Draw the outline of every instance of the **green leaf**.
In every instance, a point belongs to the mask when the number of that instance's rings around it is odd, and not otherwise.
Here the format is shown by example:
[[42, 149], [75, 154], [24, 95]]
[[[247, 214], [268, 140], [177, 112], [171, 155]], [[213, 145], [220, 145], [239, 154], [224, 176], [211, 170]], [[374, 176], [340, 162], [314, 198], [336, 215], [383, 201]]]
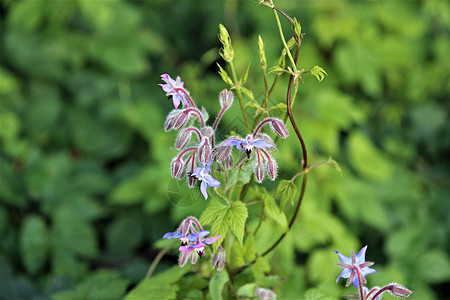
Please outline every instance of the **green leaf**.
[[249, 99], [254, 100], [253, 92], [250, 90], [244, 87], [241, 87], [241, 89], [242, 93], [248, 97]]
[[229, 175], [229, 179], [228, 179], [225, 191], [226, 191], [230, 188], [235, 184], [244, 184], [250, 181], [250, 179], [253, 174], [253, 164], [249, 163], [247, 163], [241, 168], [236, 168], [232, 170], [231, 171]]
[[281, 180], [277, 188], [276, 193], [281, 195], [280, 208], [282, 212], [287, 202], [290, 202], [292, 206], [293, 204], [294, 206], [295, 195], [296, 197], [297, 188], [293, 182], [289, 180]]
[[327, 161], [327, 165], [328, 164], [332, 167], [338, 172], [341, 177], [343, 177], [343, 172], [340, 166], [335, 160], [330, 157], [329, 158]]
[[241, 84], [244, 85], [246, 83], [248, 76], [250, 65], [250, 64], [249, 62], [247, 69], [246, 68], [246, 73], [245, 73]]
[[284, 103], [279, 103], [276, 105], [271, 107], [269, 110], [272, 111], [272, 110], [277, 111], [285, 112], [287, 108], [286, 104]]
[[280, 211], [272, 195], [271, 195], [267, 193], [264, 196], [264, 210], [266, 215], [273, 220], [279, 224], [283, 229], [283, 230], [287, 230], [288, 228], [288, 224], [286, 216], [285, 216], [284, 212]]
[[214, 223], [219, 217], [223, 217], [228, 208], [229, 207], [219, 202], [221, 201], [216, 198], [212, 198], [208, 206], [203, 212], [199, 220], [201, 224], [206, 225], [210, 225]]
[[242, 248], [242, 253], [245, 260], [250, 261], [254, 259], [256, 255], [256, 251], [254, 237], [253, 235], [248, 235]]
[[248, 211], [246, 206], [240, 201], [235, 201], [231, 207], [228, 211], [228, 216], [229, 222], [231, 229], [235, 235], [242, 247], [245, 225], [246, 220], [248, 217]]
[[124, 300], [149, 299], [176, 299], [176, 293], [179, 289], [178, 285], [174, 284], [177, 281], [187, 272], [189, 271], [189, 267], [181, 268], [177, 265], [169, 269], [149, 278], [146, 278], [143, 280], [133, 289], [125, 296]]
[[219, 74], [224, 82], [230, 85], [231, 86], [233, 86], [233, 82], [232, 80], [224, 69], [217, 63], [217, 65], [219, 68]]
[[47, 226], [42, 218], [38, 216], [30, 215], [25, 219], [20, 236], [20, 248], [23, 262], [27, 270], [32, 274], [37, 273], [43, 266], [46, 260], [49, 247], [49, 239]]
[[259, 279], [265, 277], [265, 273], [271, 272], [270, 271], [270, 266], [266, 258], [264, 257], [258, 257], [254, 264], [251, 267], [251, 268], [254, 278], [258, 280]]
[[325, 294], [326, 293], [319, 288], [311, 288], [313, 289], [309, 289], [305, 292], [304, 297], [305, 300], [333, 300], [334, 298], [329, 295]]
[[65, 300], [69, 299], [74, 300], [81, 300], [88, 299], [93, 300], [116, 299], [120, 299], [126, 290], [128, 284], [128, 280], [122, 279], [117, 271], [100, 271], [85, 279], [84, 281], [79, 284], [72, 290], [59, 292], [51, 296], [53, 300]]
[[325, 75], [329, 76], [328, 75], [324, 69], [318, 66], [314, 66], [312, 70], [310, 72], [312, 75], [316, 77], [319, 82], [320, 82], [324, 79]]
[[222, 272], [218, 272], [214, 274], [209, 283], [209, 285], [210, 295], [213, 300], [219, 300], [223, 299], [222, 296], [222, 291], [225, 284], [229, 281], [229, 277], [227, 272], [224, 269]]
[[243, 285], [238, 289], [237, 294], [240, 297], [247, 297], [251, 298], [254, 297], [256, 286], [254, 283], [249, 283]]

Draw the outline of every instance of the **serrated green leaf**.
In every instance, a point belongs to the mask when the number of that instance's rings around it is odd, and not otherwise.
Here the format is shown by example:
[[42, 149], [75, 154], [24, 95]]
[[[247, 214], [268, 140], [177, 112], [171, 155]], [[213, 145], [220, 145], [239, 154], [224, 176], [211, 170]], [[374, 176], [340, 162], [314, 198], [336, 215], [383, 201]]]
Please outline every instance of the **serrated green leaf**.
[[232, 80], [227, 73], [220, 65], [220, 64], [217, 63], [217, 65], [219, 68], [219, 74], [224, 82], [230, 85], [231, 86], [233, 85], [233, 81]]
[[325, 75], [329, 76], [328, 75], [324, 69], [318, 66], [314, 66], [312, 70], [310, 72], [312, 75], [316, 77], [319, 82], [320, 82], [324, 79]]
[[254, 237], [253, 235], [248, 235], [246, 238], [246, 239], [242, 248], [242, 253], [245, 260], [250, 261], [254, 259], [256, 255], [256, 253]]
[[[325, 294], [326, 293], [319, 288], [311, 288], [313, 289], [309, 289], [305, 292], [304, 297], [305, 300], [333, 300], [334, 298], [329, 295]], [[359, 295], [358, 296], [359, 298]]]
[[281, 211], [283, 211], [286, 204], [286, 203], [290, 201], [292, 206], [293, 205], [294, 205], [295, 198], [297, 190], [297, 188], [293, 182], [289, 180], [281, 180], [277, 188], [276, 193], [276, 194], [280, 194], [281, 198], [280, 203], [280, 207]]
[[235, 235], [242, 247], [246, 218], [247, 220], [248, 216], [248, 211], [246, 206], [240, 201], [235, 201], [229, 210], [228, 211], [229, 226], [230, 225], [232, 231]]
[[214, 223], [217, 219], [218, 218], [223, 217], [228, 207], [220, 202], [221, 201], [216, 198], [212, 198], [208, 206], [203, 212], [199, 220], [201, 224], [206, 225], [210, 225]]
[[26, 218], [23, 225], [20, 236], [20, 248], [23, 262], [27, 270], [32, 274], [34, 274], [40, 270], [45, 263], [49, 246], [49, 239], [47, 227], [44, 221], [41, 217], [31, 215]]
[[254, 100], [253, 92], [250, 90], [244, 87], [241, 87], [241, 89], [242, 93], [248, 97], [249, 99]]
[[241, 168], [236, 168], [232, 170], [231, 171], [229, 175], [229, 179], [228, 179], [225, 191], [226, 191], [234, 185], [237, 184], [244, 184], [250, 181], [250, 179], [253, 173], [253, 166], [251, 163], [247, 163]]
[[264, 211], [267, 216], [279, 224], [284, 230], [288, 230], [288, 224], [287, 219], [284, 213], [285, 212], [280, 211], [272, 195], [266, 193], [264, 196]]
[[227, 272], [224, 269], [222, 272], [218, 272], [214, 274], [209, 283], [209, 285], [210, 295], [213, 300], [219, 300], [223, 299], [222, 296], [222, 291], [225, 284], [229, 281], [229, 277]]

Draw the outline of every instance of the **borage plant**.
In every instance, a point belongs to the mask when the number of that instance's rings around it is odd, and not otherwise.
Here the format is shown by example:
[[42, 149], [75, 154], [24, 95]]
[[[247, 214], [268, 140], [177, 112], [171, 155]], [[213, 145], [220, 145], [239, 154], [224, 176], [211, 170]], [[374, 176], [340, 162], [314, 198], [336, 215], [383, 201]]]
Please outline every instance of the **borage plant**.
[[[161, 87], [174, 105], [174, 110], [168, 113], [164, 126], [166, 132], [177, 131], [175, 148], [178, 152], [171, 161], [171, 174], [173, 178], [180, 180], [185, 178], [188, 187], [200, 190], [203, 198], [210, 202], [199, 218], [191, 216], [182, 221], [175, 231], [166, 233], [162, 238], [179, 240], [179, 266], [151, 277], [159, 261], [175, 244], [171, 243], [158, 254], [150, 267], [145, 280], [128, 295], [128, 300], [141, 297], [154, 298], [204, 298], [221, 299], [223, 294], [226, 298], [252, 298], [269, 299], [276, 298], [276, 288], [282, 284], [281, 277], [265, 274], [269, 269], [266, 256], [279, 246], [292, 227], [298, 215], [305, 193], [309, 170], [328, 163], [340, 170], [333, 159], [309, 165], [306, 145], [292, 112], [294, 101], [303, 75], [311, 74], [321, 82], [327, 74], [321, 67], [315, 66], [309, 70], [297, 68], [299, 52], [303, 37], [300, 24], [295, 18], [291, 18], [270, 0], [259, 2], [273, 10], [283, 46], [277, 64], [268, 70], [263, 39], [259, 35], [258, 42], [259, 60], [265, 86], [263, 99], [259, 102], [254, 99], [252, 91], [245, 86], [249, 68], [239, 80], [234, 63], [235, 54], [231, 39], [225, 26], [219, 24], [219, 39], [222, 44], [219, 54], [228, 65], [229, 72], [219, 65], [219, 74], [229, 87], [219, 93], [220, 111], [212, 124], [208, 124], [208, 114], [204, 108], [199, 109], [181, 78], [167, 74], [161, 75]], [[298, 140], [302, 155], [298, 159], [298, 172], [289, 180], [280, 180], [277, 190], [269, 192], [263, 182], [265, 176], [274, 182], [278, 175], [278, 165], [276, 160], [278, 143], [289, 136], [286, 124], [288, 118]], [[365, 275], [373, 272], [364, 261], [364, 252], [350, 259], [339, 254], [344, 270], [340, 275], [361, 288], [361, 299], [381, 295], [382, 288], [372, 292], [363, 291], [361, 285]], [[224, 140], [218, 140], [217, 132], [222, 118], [235, 101], [239, 103], [245, 127], [239, 134], [229, 132]], [[263, 252], [257, 252], [255, 245], [259, 238], [265, 237], [265, 233], [259, 232], [263, 222], [276, 221], [281, 229], [277, 238]], [[269, 98], [282, 75], [289, 75], [285, 101], [269, 106]], [[285, 17], [292, 26], [292, 38], [286, 41], [278, 14]], [[251, 205], [260, 206], [261, 213], [251, 215], [258, 220], [249, 220], [249, 209]], [[251, 117], [247, 113], [247, 107], [256, 109]], [[299, 194], [297, 192], [296, 178], [301, 178]], [[207, 269], [204, 261], [208, 256], [212, 259]], [[288, 203], [292, 205], [287, 216], [284, 211]], [[194, 276], [185, 274], [194, 270]], [[273, 81], [269, 85], [269, 74]], [[256, 226], [247, 226], [250, 222]], [[277, 205], [276, 198], [281, 200]]]

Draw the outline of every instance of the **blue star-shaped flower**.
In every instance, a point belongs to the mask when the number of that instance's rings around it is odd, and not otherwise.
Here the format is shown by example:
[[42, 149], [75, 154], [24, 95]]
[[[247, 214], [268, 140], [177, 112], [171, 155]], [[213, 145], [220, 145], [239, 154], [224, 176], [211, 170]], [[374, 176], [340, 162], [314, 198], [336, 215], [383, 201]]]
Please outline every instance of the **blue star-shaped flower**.
[[367, 275], [378, 271], [368, 267], [374, 264], [373, 262], [365, 262], [365, 256], [367, 245], [362, 248], [356, 256], [353, 250], [351, 252], [351, 257], [347, 257], [337, 251], [333, 251], [338, 254], [341, 263], [335, 264], [344, 268], [338, 277], [336, 283], [338, 282], [340, 278], [349, 278], [345, 286], [349, 286], [352, 282], [356, 289], [359, 286], [358, 273], [361, 275], [362, 282], [366, 282], [365, 277]]
[[270, 141], [265, 139], [259, 138], [255, 138], [254, 139], [252, 135], [247, 135], [246, 139], [241, 138], [234, 136], [231, 137], [224, 142], [223, 142], [221, 146], [223, 147], [236, 146], [236, 148], [240, 151], [245, 151], [247, 155], [247, 157], [250, 157], [251, 151], [252, 153], [253, 148], [263, 149], [275, 147], [275, 145]]
[[195, 169], [194, 170], [190, 176], [194, 177], [199, 180], [202, 181], [200, 189], [206, 201], [208, 197], [207, 190], [207, 186], [214, 187], [222, 186], [221, 185], [221, 183], [209, 174], [211, 166], [211, 165], [213, 161], [212, 159], [211, 161], [205, 168], [205, 162], [201, 162], [201, 167], [199, 167]]

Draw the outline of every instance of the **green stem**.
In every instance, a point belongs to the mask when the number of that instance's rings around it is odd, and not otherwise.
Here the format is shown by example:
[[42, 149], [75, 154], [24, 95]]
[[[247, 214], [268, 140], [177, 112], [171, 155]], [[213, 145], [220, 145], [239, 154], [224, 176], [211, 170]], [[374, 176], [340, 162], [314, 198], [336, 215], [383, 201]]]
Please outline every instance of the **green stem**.
[[155, 258], [149, 268], [147, 272], [145, 277], [149, 279], [152, 275], [158, 264], [164, 255], [173, 247], [176, 242], [177, 241], [174, 241], [160, 251]]
[[241, 109], [243, 115], [247, 130], [247, 134], [251, 132], [251, 129], [248, 117], [246, 112], [245, 109], [242, 97], [241, 89], [240, 84], [238, 81], [234, 65], [232, 61], [229, 62], [231, 68], [233, 79], [238, 97]]

